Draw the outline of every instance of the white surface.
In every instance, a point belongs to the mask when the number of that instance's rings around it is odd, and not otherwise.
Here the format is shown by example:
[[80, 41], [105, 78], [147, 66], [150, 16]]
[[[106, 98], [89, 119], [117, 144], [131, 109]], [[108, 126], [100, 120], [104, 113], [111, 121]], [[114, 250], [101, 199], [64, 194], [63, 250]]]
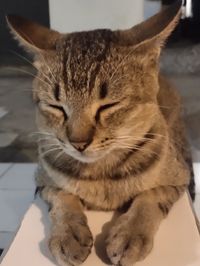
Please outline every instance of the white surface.
[[0, 189], [4, 189], [19, 190], [29, 189], [34, 190], [35, 188], [34, 173], [36, 169], [37, 165], [32, 163], [17, 163], [19, 164], [14, 164], [8, 172], [0, 178]]
[[[135, 264], [137, 266], [200, 266], [200, 238], [197, 229], [192, 211], [186, 193], [174, 206], [169, 214], [168, 218], [163, 221], [155, 238], [154, 248], [149, 256], [142, 262]], [[12, 245], [3, 260], [1, 266], [14, 266], [18, 265], [23, 266], [34, 266], [38, 265], [47, 266], [51, 266], [55, 265], [51, 258], [51, 257], [47, 248], [47, 237], [49, 229], [49, 223], [46, 205], [38, 198], [27, 213]], [[98, 235], [101, 231], [102, 225], [111, 219], [112, 213], [91, 212], [87, 212], [90, 227], [94, 235]], [[102, 261], [97, 258], [93, 249], [92, 253], [88, 258], [84, 266], [100, 266], [105, 265]]]
[[50, 21], [51, 27], [61, 32], [68, 32], [85, 30], [89, 30], [99, 28], [109, 28], [113, 29], [124, 28], [129, 28], [143, 20], [143, 0], [105, 0], [53, 0], [49, 0], [50, 14]]

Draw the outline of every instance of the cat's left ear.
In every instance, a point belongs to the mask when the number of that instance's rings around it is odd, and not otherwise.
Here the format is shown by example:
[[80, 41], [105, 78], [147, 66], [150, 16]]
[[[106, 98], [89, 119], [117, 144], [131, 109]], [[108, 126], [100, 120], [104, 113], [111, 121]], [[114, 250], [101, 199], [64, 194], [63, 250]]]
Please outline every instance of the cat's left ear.
[[8, 25], [15, 38], [19, 41], [20, 44], [30, 51], [34, 53], [37, 53], [46, 50], [53, 50], [55, 49], [56, 41], [61, 35], [59, 32], [55, 31], [24, 18], [14, 15], [9, 15], [6, 17]]
[[162, 10], [161, 12], [155, 15], [142, 23], [137, 25], [130, 29], [126, 30], [120, 30], [115, 32], [118, 41], [122, 46], [126, 46], [133, 47], [142, 51], [146, 51], [149, 48], [153, 48], [155, 52], [159, 53], [163, 45], [168, 37], [175, 28], [181, 16], [181, 12], [182, 0], [178, 0], [171, 6]]

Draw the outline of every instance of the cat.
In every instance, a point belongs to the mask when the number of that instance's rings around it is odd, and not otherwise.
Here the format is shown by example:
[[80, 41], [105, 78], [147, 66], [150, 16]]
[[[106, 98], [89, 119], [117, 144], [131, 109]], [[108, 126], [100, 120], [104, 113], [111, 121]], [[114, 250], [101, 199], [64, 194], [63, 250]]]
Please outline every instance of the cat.
[[39, 141], [39, 167], [36, 181], [43, 199], [49, 203], [52, 223], [49, 248], [58, 264], [62, 266], [78, 265], [84, 262], [90, 253], [93, 243], [93, 238], [84, 213], [85, 208], [100, 210], [119, 210], [126, 206], [111, 228], [105, 241], [107, 255], [113, 265], [130, 266], [146, 257], [152, 249], [154, 236], [161, 222], [167, 215], [173, 205], [186, 190], [190, 181], [190, 173], [187, 163], [188, 155], [183, 123], [181, 119], [181, 106], [179, 97], [174, 89], [159, 72], [159, 56], [164, 43], [177, 24], [181, 14], [181, 0], [173, 5], [131, 29], [113, 31], [106, 29], [63, 34], [17, 16], [7, 16], [9, 26], [16, 39], [35, 56], [35, 67], [39, 70], [33, 84], [33, 98], [36, 105], [36, 118], [41, 137]]

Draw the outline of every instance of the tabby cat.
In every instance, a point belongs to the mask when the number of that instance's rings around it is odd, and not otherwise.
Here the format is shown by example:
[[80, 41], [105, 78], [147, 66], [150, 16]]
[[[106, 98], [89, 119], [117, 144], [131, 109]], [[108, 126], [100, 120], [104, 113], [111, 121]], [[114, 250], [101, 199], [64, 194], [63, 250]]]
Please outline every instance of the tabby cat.
[[113, 265], [131, 266], [136, 262], [145, 258], [152, 249], [154, 236], [161, 222], [167, 215], [173, 205], [185, 191], [190, 181], [190, 173], [186, 162], [187, 156], [184, 128], [180, 116], [180, 101], [175, 91], [159, 73], [159, 58], [162, 47], [167, 38], [174, 29], [180, 17], [182, 0], [142, 23], [128, 30], [113, 31], [106, 29], [62, 34], [17, 16], [8, 16], [8, 23], [14, 35], [35, 57], [35, 66], [38, 72], [33, 84], [33, 98], [36, 104], [37, 122], [41, 137], [39, 143], [39, 169], [36, 180], [43, 199], [51, 205], [50, 214], [52, 225], [49, 247], [58, 264], [62, 266], [78, 265], [84, 262], [91, 251], [93, 240], [84, 212], [85, 208], [100, 210], [121, 210], [121, 214], [116, 220], [105, 241], [107, 255]]

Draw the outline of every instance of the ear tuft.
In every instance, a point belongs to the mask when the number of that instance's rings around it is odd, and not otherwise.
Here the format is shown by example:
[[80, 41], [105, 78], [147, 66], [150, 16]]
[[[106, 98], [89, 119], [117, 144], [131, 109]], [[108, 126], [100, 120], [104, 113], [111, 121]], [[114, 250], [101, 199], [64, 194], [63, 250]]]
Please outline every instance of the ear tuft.
[[48, 28], [31, 21], [22, 17], [15, 15], [7, 15], [6, 18], [8, 25], [16, 39], [26, 48], [34, 52], [38, 52], [42, 50], [51, 50], [55, 49], [56, 41], [60, 36], [61, 34], [53, 30], [48, 29]]

